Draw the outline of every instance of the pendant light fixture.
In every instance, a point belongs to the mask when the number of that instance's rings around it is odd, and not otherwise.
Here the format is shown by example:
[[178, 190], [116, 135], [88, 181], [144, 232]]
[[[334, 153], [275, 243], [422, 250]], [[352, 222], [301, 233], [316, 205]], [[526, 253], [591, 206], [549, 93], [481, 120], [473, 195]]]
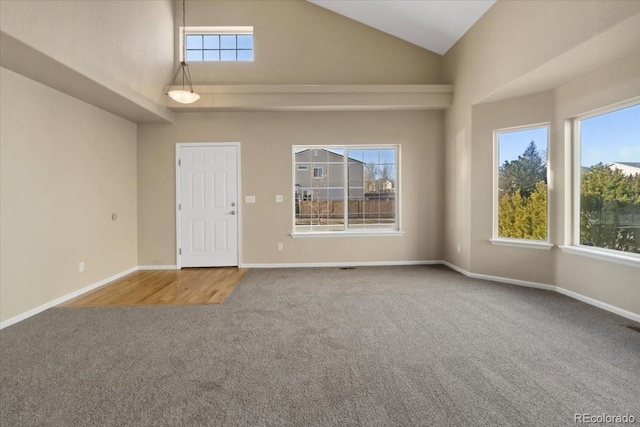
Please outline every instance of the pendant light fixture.
[[181, 73], [181, 89], [169, 90], [166, 94], [177, 102], [184, 104], [190, 104], [200, 99], [200, 95], [194, 92], [189, 70], [188, 65], [186, 62], [186, 35], [185, 0], [183, 0], [183, 15], [182, 48], [182, 59], [178, 68], [175, 73], [171, 82], [170, 87], [180, 85], [180, 80], [179, 76]]

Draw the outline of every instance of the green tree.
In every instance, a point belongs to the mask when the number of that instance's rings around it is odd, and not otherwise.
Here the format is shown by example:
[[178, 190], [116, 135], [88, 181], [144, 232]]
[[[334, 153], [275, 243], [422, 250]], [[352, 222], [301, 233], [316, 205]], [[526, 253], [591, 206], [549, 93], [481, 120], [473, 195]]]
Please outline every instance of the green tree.
[[529, 235], [531, 239], [540, 240], [547, 240], [547, 223], [548, 203], [547, 198], [548, 192], [546, 182], [541, 180], [537, 182], [536, 187], [529, 199], [527, 205], [527, 216], [530, 222]]
[[628, 175], [617, 169], [612, 169], [599, 163], [583, 172], [581, 182], [580, 231], [580, 244], [631, 252], [640, 253], [640, 174]]
[[547, 184], [543, 181], [538, 181], [533, 192], [527, 197], [522, 197], [518, 189], [512, 194], [507, 193], [501, 196], [499, 200], [498, 233], [499, 237], [516, 238], [540, 240], [546, 240], [547, 236]]
[[531, 141], [527, 148], [515, 161], [505, 161], [499, 169], [499, 195], [498, 218], [498, 237], [547, 240], [547, 196], [546, 173], [546, 153], [539, 152], [534, 141]]
[[540, 180], [546, 183], [546, 152], [543, 156], [538, 150], [534, 141], [531, 141], [529, 145], [518, 159], [511, 161], [505, 161], [499, 169], [499, 188], [502, 194], [514, 194], [518, 189], [523, 197], [527, 198], [534, 192], [537, 184]]

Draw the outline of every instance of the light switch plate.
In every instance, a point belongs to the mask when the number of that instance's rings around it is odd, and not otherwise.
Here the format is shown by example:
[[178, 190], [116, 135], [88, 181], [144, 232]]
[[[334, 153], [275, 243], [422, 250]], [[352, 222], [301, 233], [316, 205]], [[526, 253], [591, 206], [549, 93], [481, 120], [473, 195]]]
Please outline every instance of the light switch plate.
[[256, 201], [256, 199], [254, 195], [248, 195], [250, 196], [245, 196], [245, 203], [255, 203]]
[[283, 202], [283, 195], [276, 195], [275, 198], [275, 202], [279, 203]]

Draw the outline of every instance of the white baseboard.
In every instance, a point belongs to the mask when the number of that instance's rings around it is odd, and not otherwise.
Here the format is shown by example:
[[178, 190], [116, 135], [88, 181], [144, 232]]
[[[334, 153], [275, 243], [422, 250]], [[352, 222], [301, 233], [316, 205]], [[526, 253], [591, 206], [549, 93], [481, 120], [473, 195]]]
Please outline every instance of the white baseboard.
[[52, 307], [56, 306], [83, 294], [106, 284], [138, 270], [138, 267], [133, 267], [92, 284], [51, 301], [1, 322], [0, 323], [0, 329], [7, 327], [25, 319], [35, 315]]
[[553, 291], [605, 310], [640, 323], [640, 315], [600, 301], [566, 289], [558, 286], [507, 278], [473, 273], [467, 271], [453, 264], [442, 260], [442, 264], [468, 277], [473, 278], [486, 280], [540, 289]]
[[241, 268], [296, 268], [319, 267], [349, 267], [372, 266], [396, 266], [419, 265], [435, 265], [443, 263], [439, 260], [417, 260], [415, 261], [386, 261], [364, 262], [334, 262], [312, 263], [244, 263], [239, 266]]
[[138, 266], [138, 270], [174, 270], [178, 269], [176, 265], [145, 265], [141, 266]]
[[557, 292], [575, 299], [594, 306], [640, 323], [640, 315], [600, 301], [566, 289], [561, 287], [556, 287], [556, 292]]
[[[563, 288], [558, 286], [482, 274], [471, 273], [447, 261], [439, 260], [424, 260], [420, 261], [391, 261], [369, 262], [342, 262], [320, 263], [249, 263], [240, 265], [241, 268], [290, 268], [313, 267], [343, 267], [376, 266], [431, 265], [444, 265], [468, 277], [546, 290], [554, 291], [602, 309], [640, 323], [640, 315]], [[49, 302], [8, 319], [0, 323], [0, 330], [41, 312], [47, 309], [58, 305], [138, 270], [174, 270], [178, 267], [174, 265], [149, 265], [133, 267], [102, 280]]]
[[489, 275], [473, 273], [467, 271], [457, 266], [446, 261], [442, 261], [441, 263], [446, 266], [468, 277], [477, 279], [493, 281], [521, 286], [534, 288], [546, 290], [555, 291], [556, 290], [556, 286], [544, 284], [541, 283], [501, 277]]

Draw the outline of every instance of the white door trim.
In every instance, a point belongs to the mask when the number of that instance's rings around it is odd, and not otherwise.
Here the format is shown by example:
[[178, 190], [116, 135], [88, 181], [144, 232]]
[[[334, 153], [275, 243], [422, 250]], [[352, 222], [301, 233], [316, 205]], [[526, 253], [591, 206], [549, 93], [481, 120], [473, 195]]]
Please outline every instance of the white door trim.
[[183, 143], [176, 143], [175, 154], [175, 169], [176, 177], [175, 182], [176, 196], [175, 200], [176, 234], [176, 253], [176, 265], [177, 269], [181, 269], [180, 240], [181, 236], [180, 217], [180, 212], [178, 208], [181, 199], [180, 188], [180, 168], [179, 163], [181, 147], [228, 147], [232, 146], [237, 148], [237, 195], [238, 229], [238, 266], [242, 265], [242, 220], [243, 206], [241, 198], [241, 146], [240, 142], [218, 142], [220, 143], [206, 142], [201, 143], [193, 142], [185, 142]]

